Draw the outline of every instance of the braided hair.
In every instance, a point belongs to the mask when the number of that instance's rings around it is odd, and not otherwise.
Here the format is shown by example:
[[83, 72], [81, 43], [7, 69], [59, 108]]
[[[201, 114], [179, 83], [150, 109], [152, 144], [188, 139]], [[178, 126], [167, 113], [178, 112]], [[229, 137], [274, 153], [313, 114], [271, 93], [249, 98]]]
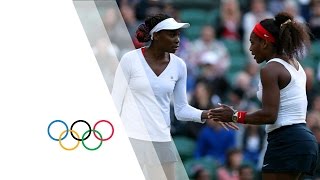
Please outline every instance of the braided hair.
[[136, 38], [137, 38], [139, 42], [147, 42], [151, 40], [151, 35], [149, 34], [152, 29], [153, 28], [159, 23], [164, 20], [169, 18], [171, 17], [165, 14], [158, 14], [147, 18], [143, 24], [139, 25], [139, 26], [136, 32]]

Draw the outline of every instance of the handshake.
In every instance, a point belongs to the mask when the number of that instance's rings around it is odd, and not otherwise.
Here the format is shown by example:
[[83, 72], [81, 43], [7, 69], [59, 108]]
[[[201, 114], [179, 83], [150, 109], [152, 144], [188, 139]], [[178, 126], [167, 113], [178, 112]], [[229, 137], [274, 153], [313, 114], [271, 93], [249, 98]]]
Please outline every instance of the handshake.
[[[226, 129], [230, 128], [235, 130], [239, 130], [239, 127], [234, 123], [240, 123], [239, 120], [239, 115], [238, 111], [234, 110], [233, 107], [224, 104], [220, 104], [219, 102], [219, 107], [212, 109], [208, 110], [206, 116], [207, 114], [207, 120], [212, 120], [217, 122]], [[242, 119], [244, 120], [244, 116]]]

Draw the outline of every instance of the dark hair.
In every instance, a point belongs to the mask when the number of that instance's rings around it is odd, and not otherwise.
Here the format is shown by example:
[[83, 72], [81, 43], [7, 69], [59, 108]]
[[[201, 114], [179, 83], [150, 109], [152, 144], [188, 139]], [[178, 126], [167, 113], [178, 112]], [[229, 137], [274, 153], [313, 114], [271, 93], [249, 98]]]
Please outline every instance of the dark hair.
[[239, 170], [245, 169], [248, 168], [252, 169], [253, 167], [251, 165], [247, 164], [242, 164], [241, 166], [240, 164]]
[[151, 35], [149, 33], [152, 29], [153, 28], [160, 22], [166, 19], [170, 18], [171, 17], [165, 14], [159, 14], [146, 18], [145, 22], [142, 24], [140, 24], [136, 32], [136, 38], [137, 38], [139, 42], [147, 42], [151, 40]]
[[254, 169], [251, 165], [247, 164], [242, 164], [241, 166], [240, 164], [239, 170], [239, 174], [241, 174], [242, 173], [244, 169], [251, 169], [254, 174]]
[[300, 23], [295, 21], [292, 15], [285, 12], [281, 12], [276, 15], [274, 19], [265, 19], [260, 22], [263, 27], [274, 36], [276, 40], [275, 45], [276, 52], [279, 54], [285, 54], [292, 58], [292, 57], [301, 58], [305, 50], [310, 47], [310, 31], [306, 25]]
[[200, 177], [201, 175], [201, 173], [208, 171], [202, 164], [195, 164], [192, 168], [191, 177], [194, 179], [196, 179]]
[[201, 173], [207, 171], [203, 168], [199, 168], [201, 169], [196, 170], [193, 177], [195, 179], [199, 178], [201, 175]]
[[232, 88], [231, 91], [231, 92], [237, 96], [241, 99], [243, 99], [245, 95], [245, 94], [244, 90], [238, 87], [234, 87], [236, 88]]

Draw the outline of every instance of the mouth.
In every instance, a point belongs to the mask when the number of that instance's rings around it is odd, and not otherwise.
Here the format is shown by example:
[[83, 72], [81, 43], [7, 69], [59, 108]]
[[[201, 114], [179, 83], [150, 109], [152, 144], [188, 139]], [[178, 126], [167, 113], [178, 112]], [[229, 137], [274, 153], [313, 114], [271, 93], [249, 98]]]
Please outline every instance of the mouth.
[[180, 46], [174, 46], [173, 49], [177, 50], [179, 47]]

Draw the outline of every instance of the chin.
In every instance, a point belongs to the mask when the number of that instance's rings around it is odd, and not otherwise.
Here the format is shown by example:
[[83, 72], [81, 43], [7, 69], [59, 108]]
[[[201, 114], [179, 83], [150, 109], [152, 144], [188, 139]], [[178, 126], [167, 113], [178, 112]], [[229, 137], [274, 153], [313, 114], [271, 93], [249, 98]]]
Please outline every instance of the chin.
[[259, 64], [263, 63], [263, 60], [255, 59], [255, 61]]
[[171, 53], [174, 53], [178, 50], [174, 49], [172, 49], [167, 52]]

